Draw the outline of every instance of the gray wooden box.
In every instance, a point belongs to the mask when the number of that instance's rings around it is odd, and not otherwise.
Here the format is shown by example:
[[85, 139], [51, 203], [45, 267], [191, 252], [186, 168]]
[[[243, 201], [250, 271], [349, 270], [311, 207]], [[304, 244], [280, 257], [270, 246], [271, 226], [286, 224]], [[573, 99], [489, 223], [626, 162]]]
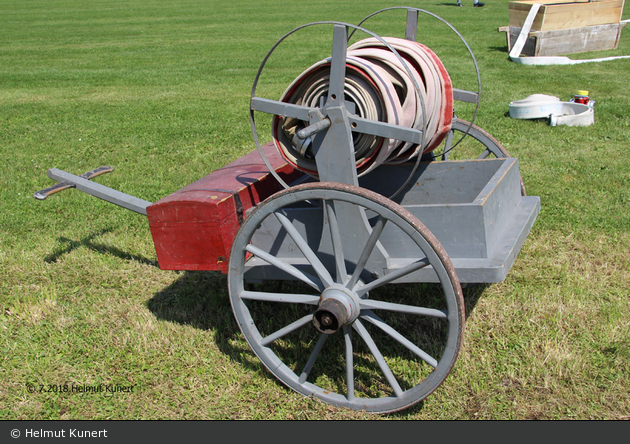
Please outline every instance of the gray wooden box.
[[[453, 262], [461, 282], [490, 283], [500, 282], [504, 280], [524, 242], [540, 210], [540, 198], [536, 196], [522, 196], [518, 160], [513, 158], [422, 163], [411, 186], [394, 200], [416, 216], [438, 239]], [[362, 185], [387, 196], [392, 194], [406, 177], [400, 166], [382, 166], [370, 176], [365, 178]], [[396, 243], [396, 236], [385, 231], [380, 239], [387, 251], [404, 251], [404, 246]], [[430, 273], [421, 270], [415, 274], [409, 276], [409, 280], [428, 281]]]
[[[420, 165], [409, 185], [394, 200], [416, 216], [440, 241], [450, 258], [462, 283], [496, 283], [504, 280], [523, 244], [540, 210], [540, 198], [535, 196], [522, 196], [518, 160], [514, 158], [428, 162]], [[322, 228], [323, 215], [320, 207], [300, 206], [284, 212], [324, 263], [332, 263], [334, 257], [328, 231]], [[268, 218], [256, 232], [255, 241], [258, 247], [299, 268], [309, 266], [290, 237], [282, 234], [281, 225], [273, 218]], [[405, 242], [396, 227], [388, 223], [379, 240], [389, 257], [386, 264], [381, 264], [378, 274], [386, 274], [418, 259], [417, 247]], [[413, 165], [384, 165], [360, 179], [360, 185], [387, 197], [392, 195], [410, 175]], [[249, 261], [248, 280], [291, 279], [288, 275], [254, 257]], [[436, 277], [430, 266], [405, 276], [394, 282], [436, 282]], [[368, 221], [373, 216], [366, 211]], [[357, 246], [357, 251], [361, 252], [362, 246]]]

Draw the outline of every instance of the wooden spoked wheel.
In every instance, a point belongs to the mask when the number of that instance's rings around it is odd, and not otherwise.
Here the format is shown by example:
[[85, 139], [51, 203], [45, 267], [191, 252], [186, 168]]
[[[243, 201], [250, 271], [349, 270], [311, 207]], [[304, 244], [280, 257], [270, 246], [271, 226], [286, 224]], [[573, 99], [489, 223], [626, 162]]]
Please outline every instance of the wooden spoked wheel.
[[[267, 369], [282, 382], [297, 392], [336, 406], [376, 413], [394, 412], [408, 407], [426, 398], [444, 381], [455, 363], [462, 342], [464, 326], [464, 305], [460, 284], [450, 260], [437, 240], [418, 219], [393, 201], [363, 188], [335, 183], [317, 182], [295, 186], [277, 193], [260, 204], [245, 220], [234, 240], [230, 259], [228, 281], [230, 299], [237, 322], [248, 344]], [[385, 268], [374, 256], [389, 257], [379, 239], [385, 230], [394, 230], [398, 239], [415, 247], [417, 254], [414, 258], [390, 259]], [[413, 273], [422, 269], [432, 269], [439, 284], [398, 284], [393, 281], [413, 282]], [[346, 224], [343, 212], [366, 215], [354, 224]], [[287, 277], [268, 284], [263, 278], [279, 275]], [[270, 248], [265, 242], [274, 226], [281, 227], [273, 234]]]

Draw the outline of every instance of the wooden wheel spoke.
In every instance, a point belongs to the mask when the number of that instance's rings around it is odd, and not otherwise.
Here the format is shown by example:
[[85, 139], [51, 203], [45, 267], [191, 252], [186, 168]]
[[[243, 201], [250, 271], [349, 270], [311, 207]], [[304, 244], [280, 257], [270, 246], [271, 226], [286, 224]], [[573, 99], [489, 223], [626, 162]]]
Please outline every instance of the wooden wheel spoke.
[[324, 344], [329, 336], [325, 334], [321, 334], [299, 378], [298, 382], [302, 384], [306, 381], [322, 349]]
[[308, 314], [290, 324], [286, 326], [263, 338], [261, 342], [261, 345], [267, 346], [276, 340], [306, 325], [312, 320], [312, 314]]
[[353, 401], [355, 396], [354, 395], [354, 363], [353, 358], [352, 335], [352, 330], [347, 325], [343, 325], [343, 330], [345, 345], [346, 376], [347, 393], [346, 397], [348, 401]]
[[384, 276], [356, 289], [357, 294], [361, 296], [370, 291], [383, 285], [414, 272], [429, 265], [427, 258], [423, 258], [408, 265], [385, 275]]
[[383, 356], [370, 335], [361, 322], [357, 319], [352, 325], [367, 345], [385, 377], [392, 388], [396, 396], [399, 397], [404, 393], [385, 360]]
[[379, 216], [374, 226], [366, 244], [360, 256], [352, 276], [346, 284], [346, 288], [351, 289], [355, 286], [373, 250], [377, 243], [379, 238], [383, 231], [387, 220]]
[[313, 305], [317, 305], [319, 301], [319, 296], [300, 294], [270, 293], [271, 292], [242, 291], [240, 295], [241, 299], [255, 300], [262, 301], [272, 302], [293, 303]]
[[332, 244], [333, 248], [333, 252], [335, 259], [337, 282], [342, 283], [347, 278], [347, 274], [340, 231], [334, 207], [334, 202], [325, 200], [324, 211], [327, 222], [328, 221]]
[[299, 233], [288, 218], [279, 212], [274, 212], [274, 214], [305, 257], [309, 262], [325, 286], [327, 287], [334, 284], [334, 281], [328, 271], [310, 247], [309, 247], [307, 242]]
[[247, 244], [246, 250], [259, 258], [281, 270], [284, 271], [293, 276], [317, 290], [321, 292], [324, 288], [323, 284], [320, 279], [301, 271], [292, 265], [285, 262], [251, 244]]
[[415, 306], [393, 303], [370, 299], [361, 299], [361, 309], [378, 309], [403, 313], [440, 318], [447, 318], [448, 314], [447, 310], [441, 310]]
[[381, 329], [391, 337], [415, 354], [428, 364], [434, 368], [436, 368], [438, 364], [437, 360], [421, 349], [386, 323], [375, 314], [368, 310], [360, 317]]

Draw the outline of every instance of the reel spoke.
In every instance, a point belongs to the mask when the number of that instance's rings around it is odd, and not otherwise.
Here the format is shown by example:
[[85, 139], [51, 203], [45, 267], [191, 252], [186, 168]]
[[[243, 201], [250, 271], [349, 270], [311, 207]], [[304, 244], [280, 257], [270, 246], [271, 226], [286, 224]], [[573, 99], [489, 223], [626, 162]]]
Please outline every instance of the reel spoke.
[[311, 108], [305, 106], [297, 105], [279, 101], [256, 97], [253, 97], [250, 102], [251, 110], [254, 111], [258, 111], [280, 116], [292, 118], [304, 121], [308, 121]]
[[338, 105], [344, 102], [344, 88], [346, 73], [346, 59], [348, 34], [346, 26], [341, 24], [334, 24], [333, 41], [331, 61], [328, 97], [328, 104], [333, 104]]

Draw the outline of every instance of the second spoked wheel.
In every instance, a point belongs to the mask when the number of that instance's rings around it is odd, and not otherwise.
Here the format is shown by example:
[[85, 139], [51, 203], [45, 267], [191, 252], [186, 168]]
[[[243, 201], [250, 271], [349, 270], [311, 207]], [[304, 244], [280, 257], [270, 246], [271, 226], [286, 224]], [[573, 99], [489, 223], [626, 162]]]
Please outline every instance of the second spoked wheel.
[[[231, 254], [228, 281], [231, 304], [241, 331], [251, 348], [267, 369], [286, 385], [305, 396], [312, 396], [332, 405], [370, 412], [386, 413], [404, 409], [424, 399], [443, 382], [453, 367], [462, 343], [464, 323], [464, 307], [461, 288], [451, 262], [439, 243], [420, 221], [403, 208], [390, 200], [362, 188], [334, 183], [318, 182], [296, 186], [277, 193], [260, 204], [245, 220], [234, 241]], [[395, 258], [395, 251], [388, 251], [387, 238], [404, 243], [414, 257]], [[414, 272], [433, 273], [433, 284], [414, 284]]]

